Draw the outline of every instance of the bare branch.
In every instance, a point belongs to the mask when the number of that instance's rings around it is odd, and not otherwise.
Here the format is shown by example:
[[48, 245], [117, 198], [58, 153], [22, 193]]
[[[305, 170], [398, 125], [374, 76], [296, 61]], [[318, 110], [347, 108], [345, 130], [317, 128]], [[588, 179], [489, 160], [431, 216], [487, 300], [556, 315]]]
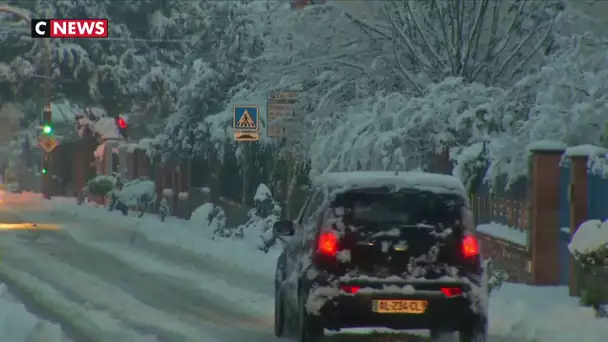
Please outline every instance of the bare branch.
[[[414, 24], [415, 29], [417, 30], [420, 36], [422, 41], [433, 57], [443, 68], [447, 68], [445, 62], [440, 56], [433, 48], [427, 39], [419, 22], [416, 15], [413, 14], [409, 1], [406, 1], [405, 4], [407, 10]], [[430, 31], [426, 29], [428, 28], [424, 28], [425, 31]]]
[[404, 75], [409, 82], [414, 86], [419, 94], [423, 94], [423, 90], [421, 86], [415, 81], [413, 76], [402, 64], [396, 49], [396, 45], [394, 43], [393, 45], [393, 50], [395, 61], [396, 62], [400, 72]]
[[[433, 67], [429, 64], [428, 59], [422, 52], [417, 49], [409, 38], [405, 35], [403, 31], [396, 22], [393, 16], [387, 9], [384, 3], [382, 5], [382, 9], [384, 13], [393, 25], [394, 31], [401, 39], [408, 49], [413, 55], [417, 61], [424, 65], [425, 67], [429, 68]], [[393, 36], [393, 42], [395, 42], [395, 38]]]

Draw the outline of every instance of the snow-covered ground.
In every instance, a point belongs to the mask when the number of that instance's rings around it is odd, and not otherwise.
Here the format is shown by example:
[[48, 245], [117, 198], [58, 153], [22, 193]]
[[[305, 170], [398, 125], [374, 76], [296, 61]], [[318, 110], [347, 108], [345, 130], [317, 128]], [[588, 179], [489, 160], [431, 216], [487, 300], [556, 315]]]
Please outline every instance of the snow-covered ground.
[[[126, 280], [142, 286], [140, 292], [153, 294], [160, 289], [137, 282], [139, 273], [156, 275], [148, 282], [161, 282], [174, 287], [172, 292], [190, 293], [211, 309], [191, 308], [182, 303], [174, 309], [187, 313], [191, 310], [201, 316], [201, 321], [212, 322], [202, 328], [211, 330], [208, 341], [218, 339], [223, 342], [235, 340], [247, 334], [250, 341], [271, 341], [272, 282], [278, 250], [272, 250], [267, 254], [258, 251], [259, 237], [246, 235], [243, 240], [210, 239], [211, 231], [200, 223], [170, 218], [163, 224], [155, 216], [128, 217], [93, 206], [76, 206], [74, 199], [60, 198], [46, 201], [33, 194], [5, 195], [4, 202], [19, 208], [19, 216], [30, 221], [62, 224], [63, 231], [76, 241], [80, 258], [114, 258], [105, 262], [100, 261], [83, 264], [89, 268], [118, 266], [119, 261], [134, 273]], [[533, 287], [515, 284], [505, 284], [491, 299], [491, 342], [570, 342], [574, 341], [603, 342], [608, 334], [608, 320], [595, 318], [593, 310], [578, 306], [577, 298], [569, 298], [566, 287]], [[140, 298], [132, 294], [128, 296], [119, 290], [123, 284], [107, 271], [102, 280], [116, 282], [116, 289], [107, 284], [87, 291], [77, 287], [81, 284], [100, 282], [71, 268], [69, 279], [71, 289], [92, 303], [83, 309], [70, 306], [74, 310], [88, 310], [96, 314], [96, 325], [106, 330], [129, 329], [131, 334], [138, 333], [136, 327], [149, 325], [154, 322], [160, 324], [159, 330], [167, 334], [180, 328], [191, 332], [188, 336], [199, 336], [188, 320], [192, 318], [188, 314], [178, 321], [167, 316], [172, 307], [167, 304], [160, 304], [152, 311], [151, 298]], [[67, 266], [48, 261], [44, 267], [50, 280], [54, 266], [57, 272], [66, 272]], [[238, 317], [246, 322], [235, 327], [233, 335], [226, 335], [226, 320], [233, 320]], [[58, 242], [40, 232], [39, 245], [61, 244], [65, 249], [70, 243]], [[27, 284], [38, 284], [22, 274], [21, 281]], [[175, 300], [186, 300], [180, 294], [171, 293]], [[0, 276], [6, 276], [6, 269], [0, 268]], [[71, 265], [78, 269], [77, 261], [70, 260]], [[48, 247], [50, 252], [59, 254], [59, 250]], [[64, 289], [69, 285], [67, 281], [61, 284]], [[130, 322], [119, 322], [128, 316]], [[19, 253], [12, 251], [14, 258]]]
[[38, 318], [34, 315], [26, 310], [25, 306], [9, 293], [6, 285], [0, 283], [0, 340], [14, 342], [67, 342], [69, 341], [64, 335], [61, 329], [58, 325]]

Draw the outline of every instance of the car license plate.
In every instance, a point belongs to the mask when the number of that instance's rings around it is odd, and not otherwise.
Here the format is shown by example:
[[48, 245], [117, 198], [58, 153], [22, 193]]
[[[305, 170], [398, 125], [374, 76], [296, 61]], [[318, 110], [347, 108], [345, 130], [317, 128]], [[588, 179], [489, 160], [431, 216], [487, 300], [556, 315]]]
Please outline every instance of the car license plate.
[[384, 313], [388, 314], [392, 313], [401, 314], [421, 314], [425, 312], [428, 305], [428, 302], [424, 300], [373, 300], [372, 311], [378, 313]]

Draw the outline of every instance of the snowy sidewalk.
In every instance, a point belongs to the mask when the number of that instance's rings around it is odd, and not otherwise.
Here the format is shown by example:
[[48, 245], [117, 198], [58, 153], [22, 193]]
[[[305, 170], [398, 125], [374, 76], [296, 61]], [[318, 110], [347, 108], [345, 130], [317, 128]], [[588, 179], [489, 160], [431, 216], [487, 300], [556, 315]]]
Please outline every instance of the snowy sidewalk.
[[[26, 203], [31, 203], [32, 210], [23, 214], [40, 219], [46, 218], [51, 221], [58, 216], [71, 216], [75, 219], [85, 222], [101, 222], [98, 226], [92, 227], [101, 231], [108, 228], [129, 230], [143, 235], [151, 241], [185, 253], [197, 255], [201, 258], [212, 258], [239, 268], [244, 272], [272, 281], [278, 250], [265, 254], [257, 250], [259, 237], [246, 235], [243, 240], [210, 239], [210, 231], [197, 222], [170, 219], [163, 224], [155, 216], [146, 216], [140, 219], [130, 216], [126, 217], [118, 213], [111, 213], [103, 208], [84, 205], [78, 207], [73, 199], [57, 198], [50, 201], [44, 201], [37, 196], [25, 194], [15, 199]], [[516, 284], [505, 284], [500, 290], [492, 295], [490, 306], [490, 334], [496, 339], [506, 339], [519, 342], [529, 341], [540, 342], [571, 342], [575, 341], [594, 342], [605, 342], [608, 335], [608, 320], [595, 318], [593, 310], [579, 306], [576, 298], [569, 298], [566, 287], [534, 287]]]
[[0, 340], [10, 342], [67, 342], [69, 341], [64, 335], [61, 329], [58, 325], [40, 319], [34, 315], [27, 311], [26, 307], [10, 294], [7, 288], [4, 284], [0, 284]]

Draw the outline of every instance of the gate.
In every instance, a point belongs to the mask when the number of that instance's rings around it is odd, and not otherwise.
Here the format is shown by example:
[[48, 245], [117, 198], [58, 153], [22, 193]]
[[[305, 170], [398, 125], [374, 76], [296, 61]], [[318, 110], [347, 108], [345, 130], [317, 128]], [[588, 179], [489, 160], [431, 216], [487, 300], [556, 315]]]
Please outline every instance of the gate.
[[608, 219], [608, 179], [599, 174], [595, 174], [590, 172], [587, 177], [588, 181], [588, 210], [587, 219], [598, 219], [603, 221]]
[[565, 158], [560, 167], [559, 202], [559, 227], [555, 227], [559, 230], [559, 244], [560, 282], [563, 286], [568, 284], [570, 268], [570, 253], [568, 249], [568, 245], [570, 240], [570, 206], [571, 178], [570, 165], [569, 161]]

